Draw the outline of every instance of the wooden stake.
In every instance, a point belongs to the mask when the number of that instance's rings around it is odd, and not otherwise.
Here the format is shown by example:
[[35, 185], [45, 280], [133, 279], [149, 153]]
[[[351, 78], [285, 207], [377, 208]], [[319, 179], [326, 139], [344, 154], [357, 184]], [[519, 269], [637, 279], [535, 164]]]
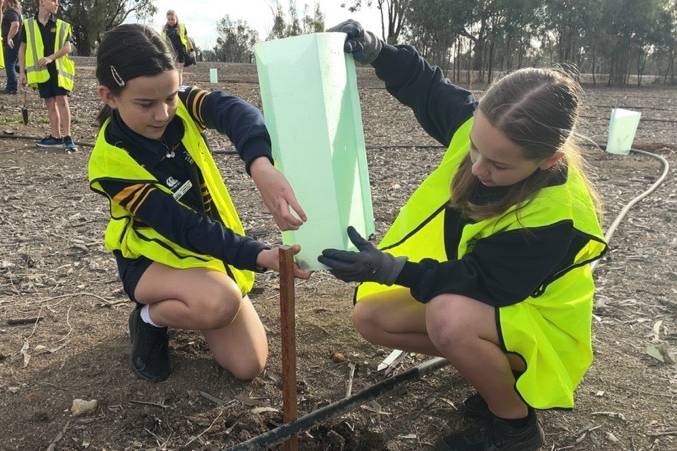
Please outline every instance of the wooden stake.
[[[282, 352], [283, 400], [283, 422], [289, 423], [297, 419], [296, 358], [295, 325], [295, 295], [293, 254], [290, 247], [284, 245], [280, 250], [279, 255], [280, 277], [280, 313]], [[298, 439], [295, 435], [284, 444], [284, 451], [296, 451], [298, 447]]]

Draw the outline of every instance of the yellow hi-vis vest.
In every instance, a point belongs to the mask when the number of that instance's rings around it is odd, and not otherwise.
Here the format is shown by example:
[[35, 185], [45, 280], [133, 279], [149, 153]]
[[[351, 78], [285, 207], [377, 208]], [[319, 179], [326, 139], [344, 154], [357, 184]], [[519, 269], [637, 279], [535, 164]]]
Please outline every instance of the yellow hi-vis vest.
[[[4, 57], [3, 41], [2, 37], [0, 35], [0, 49], [3, 49], [3, 50], [0, 50], [0, 69], [4, 69], [5, 66]], [[1, 13], [0, 16], [1, 18]]]
[[[499, 233], [522, 228], [545, 227], [563, 221], [572, 221], [576, 231], [588, 240], [576, 257], [572, 265], [546, 281], [531, 296], [516, 304], [497, 308], [497, 329], [504, 351], [520, 355], [528, 368], [516, 382], [516, 389], [527, 404], [537, 409], [574, 407], [573, 393], [592, 361], [591, 325], [594, 287], [590, 262], [600, 257], [605, 251], [606, 247], [592, 200], [580, 172], [574, 168], [569, 168], [566, 183], [541, 189], [534, 198], [517, 212], [514, 206], [502, 215], [467, 224], [463, 229], [457, 250], [459, 259], [469, 252], [477, 241]], [[453, 178], [469, 149], [469, 136], [472, 125], [472, 118], [457, 130], [440, 164], [422, 183], [407, 202], [380, 243], [379, 248], [397, 256], [404, 255], [413, 263], [430, 257], [441, 262], [448, 261], [444, 244], [444, 212], [450, 198], [450, 189]], [[382, 298], [391, 290], [398, 290], [397, 286], [386, 286], [369, 282], [359, 285], [356, 291], [356, 301], [376, 295]]]
[[[187, 52], [191, 50], [192, 46], [188, 38], [186, 29], [184, 23], [179, 23], [178, 28], [180, 40], [184, 47]], [[168, 39], [167, 36], [166, 30], [167, 29], [163, 28], [163, 37], [166, 41]]]
[[[47, 66], [39, 66], [38, 61], [45, 56], [45, 51], [37, 20], [36, 18], [28, 18], [23, 20], [24, 33], [26, 34], [25, 68], [27, 79], [27, 83], [34, 88], [40, 83], [48, 82], [50, 76]], [[75, 64], [68, 54], [54, 60], [56, 66], [58, 86], [69, 91], [73, 91], [75, 74]], [[62, 48], [70, 37], [72, 32], [70, 24], [57, 18], [56, 21], [56, 34], [53, 52], [48, 52], [48, 54], [55, 53]]]
[[[135, 225], [131, 213], [109, 197], [111, 219], [105, 231], [104, 244], [107, 250], [119, 250], [124, 257], [133, 259], [141, 256], [174, 268], [181, 269], [198, 267], [207, 268], [226, 273], [236, 282], [243, 294], [250, 292], [254, 282], [254, 275], [252, 271], [238, 269], [216, 258], [186, 249], [171, 241], [150, 227]], [[243, 234], [244, 230], [224, 182], [201, 133], [183, 103], [179, 101], [176, 113], [183, 123], [185, 130], [182, 143], [199, 168], [209, 193], [224, 225], [239, 234]], [[110, 120], [107, 120], [101, 128], [89, 160], [88, 175], [90, 186], [94, 191], [107, 196], [100, 183], [101, 180], [117, 180], [147, 183], [171, 195], [171, 191], [131, 157], [126, 150], [112, 145], [105, 140], [105, 132]]]

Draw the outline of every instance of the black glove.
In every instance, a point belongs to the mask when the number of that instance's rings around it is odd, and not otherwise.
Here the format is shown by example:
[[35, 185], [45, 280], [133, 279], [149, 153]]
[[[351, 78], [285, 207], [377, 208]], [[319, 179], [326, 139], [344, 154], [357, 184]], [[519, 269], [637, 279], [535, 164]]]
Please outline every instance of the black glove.
[[372, 281], [387, 285], [393, 284], [407, 261], [407, 257], [396, 257], [378, 250], [361, 236], [353, 227], [349, 226], [347, 230], [350, 239], [360, 252], [345, 251], [334, 249], [325, 249], [318, 258], [319, 262], [329, 267], [332, 274], [336, 277], [346, 282], [356, 282]]
[[365, 31], [359, 22], [349, 19], [327, 30], [329, 32], [343, 32], [347, 34], [346, 40], [344, 46], [344, 52], [353, 54], [354, 59], [360, 63], [365, 64], [370, 64], [378, 57], [384, 45], [383, 41], [377, 37], [370, 31]]

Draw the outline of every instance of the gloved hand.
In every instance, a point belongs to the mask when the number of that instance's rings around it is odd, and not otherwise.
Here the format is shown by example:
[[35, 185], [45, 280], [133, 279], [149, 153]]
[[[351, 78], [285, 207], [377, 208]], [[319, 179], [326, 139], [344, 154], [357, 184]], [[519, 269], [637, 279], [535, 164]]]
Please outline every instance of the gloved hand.
[[395, 257], [379, 250], [360, 235], [353, 227], [349, 226], [347, 230], [350, 239], [360, 252], [345, 251], [334, 249], [325, 249], [318, 258], [319, 262], [329, 267], [332, 274], [336, 277], [346, 282], [356, 282], [372, 281], [387, 285], [393, 284], [407, 261], [407, 257]]
[[329, 32], [343, 32], [347, 34], [346, 40], [344, 46], [344, 52], [353, 54], [355, 60], [363, 64], [370, 64], [377, 58], [381, 51], [384, 44], [382, 40], [369, 31], [364, 30], [359, 22], [349, 19], [327, 30]]

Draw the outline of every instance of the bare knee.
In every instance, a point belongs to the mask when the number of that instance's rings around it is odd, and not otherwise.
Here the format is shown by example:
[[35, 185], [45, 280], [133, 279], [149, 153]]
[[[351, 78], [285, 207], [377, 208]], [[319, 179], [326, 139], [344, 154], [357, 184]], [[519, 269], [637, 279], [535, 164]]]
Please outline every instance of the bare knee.
[[260, 375], [265, 367], [267, 359], [267, 352], [255, 352], [247, 356], [243, 356], [235, 362], [221, 362], [217, 357], [217, 363], [222, 367], [227, 370], [236, 378], [243, 381], [250, 381]]
[[431, 341], [436, 348], [446, 354], [452, 354], [456, 352], [461, 352], [468, 340], [478, 339], [478, 335], [472, 324], [464, 313], [460, 302], [457, 295], [441, 295], [432, 299], [428, 304], [426, 312], [426, 330]]
[[352, 312], [352, 320], [354, 327], [359, 334], [368, 341], [372, 342], [377, 330], [380, 330], [381, 328], [377, 320], [376, 310], [372, 305], [367, 302], [360, 302], [355, 305]]
[[233, 320], [239, 311], [242, 300], [241, 294], [238, 290], [234, 290], [230, 287], [224, 287], [222, 286], [218, 289], [211, 289], [203, 290], [195, 295], [196, 297], [190, 302], [191, 308], [194, 318], [199, 325], [201, 330], [216, 329], [229, 325]]

